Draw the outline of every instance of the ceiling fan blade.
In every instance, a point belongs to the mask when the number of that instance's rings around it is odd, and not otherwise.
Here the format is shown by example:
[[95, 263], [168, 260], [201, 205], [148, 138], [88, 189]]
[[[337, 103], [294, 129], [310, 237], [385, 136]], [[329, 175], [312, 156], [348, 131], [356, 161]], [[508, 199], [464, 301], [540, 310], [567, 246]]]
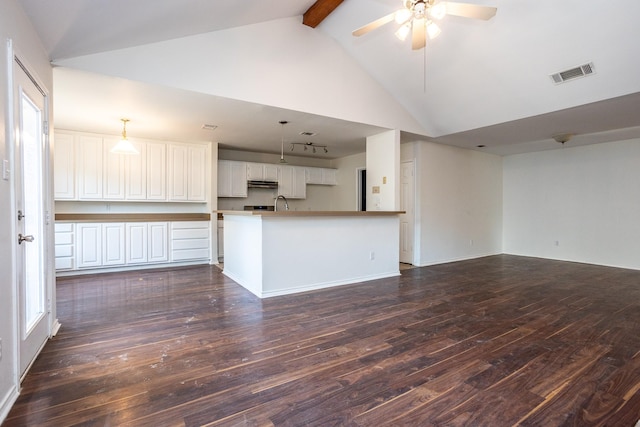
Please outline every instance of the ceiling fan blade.
[[448, 15], [451, 15], [483, 20], [488, 20], [495, 16], [497, 9], [496, 7], [483, 6], [471, 4], [450, 2], [446, 2], [446, 10]]
[[426, 42], [425, 19], [414, 19], [412, 25], [412, 50], [418, 50], [426, 46]]
[[395, 12], [390, 14], [389, 14], [369, 23], [364, 26], [357, 29], [352, 32], [352, 36], [360, 36], [365, 34], [380, 27], [385, 24], [393, 21], [395, 16]]

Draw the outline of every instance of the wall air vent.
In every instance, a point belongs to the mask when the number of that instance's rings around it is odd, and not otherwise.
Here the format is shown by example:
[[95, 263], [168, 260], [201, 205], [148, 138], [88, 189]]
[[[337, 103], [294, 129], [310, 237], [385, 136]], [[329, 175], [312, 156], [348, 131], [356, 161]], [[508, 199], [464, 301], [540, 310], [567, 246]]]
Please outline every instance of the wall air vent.
[[594, 63], [590, 62], [590, 63], [579, 66], [574, 68], [559, 72], [555, 73], [550, 76], [554, 83], [557, 84], [563, 83], [574, 79], [584, 77], [591, 74], [595, 73]]

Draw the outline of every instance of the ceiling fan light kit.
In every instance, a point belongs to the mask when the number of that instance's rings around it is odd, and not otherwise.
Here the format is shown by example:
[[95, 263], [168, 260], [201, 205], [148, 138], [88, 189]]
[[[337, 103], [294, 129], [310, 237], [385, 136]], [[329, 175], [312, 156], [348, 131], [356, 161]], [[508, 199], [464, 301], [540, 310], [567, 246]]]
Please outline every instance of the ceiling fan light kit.
[[433, 20], [439, 20], [449, 15], [485, 20], [491, 19], [498, 9], [492, 7], [461, 3], [433, 0], [403, 0], [403, 8], [391, 14], [382, 17], [352, 32], [353, 36], [361, 36], [394, 20], [400, 26], [395, 32], [396, 37], [403, 41], [412, 33], [412, 49], [417, 50], [425, 47], [427, 35], [431, 39], [435, 38], [441, 33], [441, 29]]

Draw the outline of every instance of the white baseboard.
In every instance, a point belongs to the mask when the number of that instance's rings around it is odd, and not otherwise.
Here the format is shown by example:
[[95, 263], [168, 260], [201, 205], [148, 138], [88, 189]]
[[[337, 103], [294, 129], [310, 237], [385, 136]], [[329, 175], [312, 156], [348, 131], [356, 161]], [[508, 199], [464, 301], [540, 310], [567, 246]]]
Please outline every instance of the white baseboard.
[[16, 401], [19, 395], [18, 389], [14, 385], [7, 393], [0, 403], [0, 424], [1, 426], [5, 419], [8, 415], [12, 407]]

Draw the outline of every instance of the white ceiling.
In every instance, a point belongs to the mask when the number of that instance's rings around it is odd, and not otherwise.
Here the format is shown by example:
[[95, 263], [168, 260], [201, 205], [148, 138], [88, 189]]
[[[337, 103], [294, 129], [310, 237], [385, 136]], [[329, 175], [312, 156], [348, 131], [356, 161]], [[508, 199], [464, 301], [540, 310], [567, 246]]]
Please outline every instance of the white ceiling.
[[[356, 39], [350, 31], [399, 8], [401, 0], [346, 0], [315, 30], [333, 39], [426, 129], [423, 135], [402, 134], [404, 142], [416, 138], [476, 149], [476, 145], [487, 145], [481, 150], [502, 155], [560, 147], [551, 137], [560, 133], [577, 134], [566, 146], [640, 137], [640, 57], [638, 53], [640, 1], [621, 0], [614, 5], [579, 0], [520, 2], [512, 0], [470, 0], [466, 2], [498, 7], [498, 14], [488, 22], [446, 16], [440, 37], [428, 43], [426, 50], [411, 51], [410, 42], [400, 43], [393, 35], [394, 23]], [[54, 74], [54, 106], [56, 127], [111, 133], [119, 133], [119, 118], [128, 111], [146, 111], [139, 136], [152, 138], [219, 141], [222, 147], [273, 152], [280, 151], [281, 131], [277, 122], [285, 118], [296, 125], [286, 129], [286, 141], [304, 142], [301, 131], [317, 132], [314, 142], [337, 146], [327, 157], [332, 158], [363, 151], [365, 137], [380, 132], [382, 128], [197, 93], [110, 77], [66, 68], [56, 68]], [[314, 0], [244, 0], [55, 0], [18, 0], [34, 24], [52, 61], [300, 15], [312, 5]], [[555, 86], [548, 75], [592, 61], [596, 74]], [[200, 129], [201, 124], [212, 122], [220, 127], [213, 132]], [[129, 132], [134, 135], [137, 123], [131, 122]], [[78, 114], [76, 105], [83, 105], [83, 114]]]

